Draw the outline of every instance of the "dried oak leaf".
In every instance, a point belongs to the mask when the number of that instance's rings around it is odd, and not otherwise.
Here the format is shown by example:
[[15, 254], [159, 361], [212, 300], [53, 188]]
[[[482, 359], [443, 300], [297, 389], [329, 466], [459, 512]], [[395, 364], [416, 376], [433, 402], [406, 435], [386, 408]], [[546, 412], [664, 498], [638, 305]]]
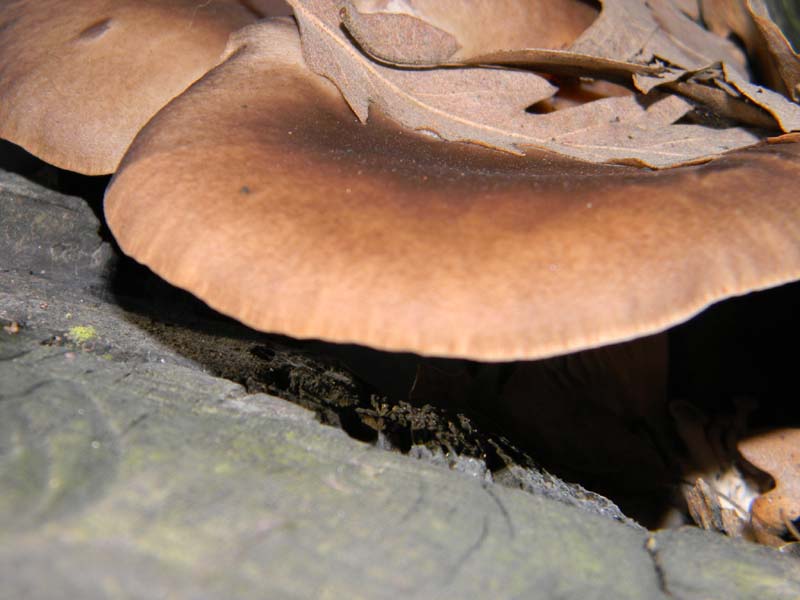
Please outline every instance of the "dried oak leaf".
[[[713, 63], [722, 62], [741, 72], [746, 72], [747, 58], [739, 48], [726, 37], [721, 37], [709, 31], [680, 11], [674, 0], [646, 0], [645, 5], [649, 13], [649, 18], [659, 26], [651, 39], [644, 42], [641, 57], [647, 60], [658, 59], [667, 63], [671, 66], [688, 71], [700, 70]], [[638, 0], [626, 0], [633, 3]]]
[[738, 445], [739, 452], [746, 460], [759, 469], [771, 475], [775, 482], [775, 488], [759, 496], [753, 503], [751, 509], [751, 522], [756, 539], [763, 543], [775, 546], [783, 546], [787, 540], [783, 539], [800, 517], [800, 428], [785, 428], [770, 431], [740, 441]]
[[699, 20], [701, 15], [700, 0], [675, 0], [675, 3], [681, 11], [693, 20]]
[[702, 0], [702, 11], [703, 19], [710, 30], [723, 37], [736, 36], [741, 39], [769, 85], [795, 101], [800, 99], [800, 58], [775, 22], [771, 18], [768, 10], [763, 0]]
[[348, 0], [291, 0], [302, 33], [304, 57], [310, 68], [334, 81], [360, 120], [366, 121], [371, 103], [377, 105], [384, 114], [408, 128], [429, 132], [447, 140], [469, 142], [517, 153], [529, 148], [543, 149], [591, 162], [627, 163], [662, 168], [705, 161], [729, 150], [755, 144], [760, 136], [743, 128], [714, 129], [695, 125], [674, 124], [694, 107], [690, 102], [676, 96], [614, 97], [545, 115], [531, 115], [524, 108], [553, 96], [556, 90], [547, 80], [533, 73], [506, 69], [469, 68], [428, 69], [398, 69], [373, 61], [352, 44], [341, 28], [341, 13], [353, 8]]
[[783, 85], [785, 94], [796, 102], [800, 100], [800, 58], [775, 22], [771, 19], [763, 0], [748, 0], [748, 11], [758, 31], [764, 49], [771, 59], [768, 64], [772, 80], [777, 84], [778, 79]]
[[784, 132], [791, 132], [800, 130], [800, 107], [777, 92], [751, 83], [738, 73], [723, 64], [722, 68], [725, 76], [725, 81], [731, 85], [743, 96], [756, 105], [761, 107], [774, 117]]
[[[527, 2], [516, 0], [476, 0], [466, 3], [461, 0], [355, 0], [342, 6], [342, 19], [348, 30], [368, 54], [390, 63], [434, 66], [446, 63], [472, 64], [475, 57], [490, 53], [522, 48], [536, 48], [552, 50], [565, 50], [597, 19], [597, 11], [589, 5], [579, 0], [531, 0]], [[416, 40], [425, 41], [425, 45], [419, 44]]]
[[518, 145], [529, 139], [521, 131], [527, 106], [551, 97], [557, 89], [545, 79], [533, 74], [503, 69], [441, 69], [421, 71], [393, 69], [369, 60], [340, 32], [338, 3], [325, 0], [291, 0], [303, 35], [304, 56], [312, 69], [334, 81], [342, 92], [349, 105], [361, 121], [366, 121], [370, 103], [376, 103], [392, 118], [413, 129], [429, 131], [449, 140], [475, 141], [484, 145], [519, 153]]
[[[591, 13], [575, 15], [575, 3], [565, 3], [560, 7], [561, 17], [567, 16], [578, 27], [566, 28], [553, 15], [554, 9], [544, 0], [529, 3], [510, 0], [491, 6], [491, 13], [478, 18], [473, 12], [474, 4], [448, 2], [448, 11], [440, 11], [440, 5], [432, 0], [401, 0], [388, 3], [384, 0], [353, 0], [342, 5], [342, 21], [358, 44], [371, 56], [380, 61], [398, 65], [437, 66], [445, 64], [495, 64], [518, 65], [571, 74], [601, 74], [608, 77], [627, 78], [633, 73], [656, 74], [664, 71], [664, 67], [654, 63], [656, 59], [683, 70], [700, 69], [714, 62], [727, 61], [744, 70], [747, 59], [732, 42], [708, 32], [688, 17], [670, 0], [603, 0], [600, 15]], [[551, 36], [539, 33], [545, 27], [553, 27]], [[416, 40], [425, 40], [426, 47], [420, 47]]]
[[[439, 5], [428, 0], [402, 0], [389, 4], [384, 0], [354, 0], [341, 5], [342, 23], [364, 51], [378, 61], [401, 66], [467, 65], [485, 63], [527, 67], [563, 75], [632, 81], [640, 92], [647, 93], [661, 85], [706, 106], [717, 115], [756, 127], [791, 131], [792, 119], [774, 118], [773, 112], [795, 113], [794, 121], [800, 117], [800, 110], [773, 94], [759, 95], [754, 105], [749, 101], [760, 87], [754, 85], [742, 94], [733, 85], [720, 90], [715, 81], [724, 79], [723, 63], [742, 81], [746, 81], [740, 74], [746, 71], [746, 57], [732, 42], [702, 28], [671, 0], [605, 0], [601, 14], [567, 49], [552, 49], [546, 36], [525, 36], [515, 32], [519, 23], [531, 21], [520, 17], [519, 6], [534, 7], [539, 3], [505, 2], [497, 6], [492, 18], [476, 20], [463, 4], [451, 6], [443, 13], [436, 10]], [[624, 18], [626, 27], [614, 26]], [[549, 18], [549, 12], [544, 10], [542, 18]], [[570, 13], [571, 5], [565, 5], [565, 12]]]
[[726, 38], [734, 34], [741, 40], [750, 52], [754, 48], [756, 40], [755, 26], [747, 11], [745, 4], [746, 0], [700, 0], [701, 13], [702, 19], [709, 30], [721, 37]]

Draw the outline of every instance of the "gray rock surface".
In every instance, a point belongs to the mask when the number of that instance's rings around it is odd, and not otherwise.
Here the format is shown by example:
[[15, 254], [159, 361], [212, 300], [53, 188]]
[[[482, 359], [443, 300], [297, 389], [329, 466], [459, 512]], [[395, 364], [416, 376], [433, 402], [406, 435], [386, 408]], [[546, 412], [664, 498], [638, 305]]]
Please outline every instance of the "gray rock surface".
[[[242, 373], [275, 367], [278, 359], [295, 365], [288, 394], [344, 397], [359, 385], [346, 374], [200, 309], [192, 299], [154, 280], [127, 278], [130, 268], [98, 231], [100, 224], [86, 201], [46, 190], [15, 175], [0, 175], [0, 598], [469, 598], [800, 598], [800, 562], [771, 550], [690, 529], [651, 534], [626, 522], [608, 502], [547, 476], [528, 492], [497, 485], [471, 461], [459, 472], [358, 441], [340, 430], [320, 423], [311, 411], [243, 384]], [[148, 289], [130, 290], [130, 282], [150, 281]], [[314, 386], [295, 381], [308, 372]]]
[[780, 556], [786, 560], [775, 560], [776, 552], [769, 548], [721, 536], [709, 535], [700, 529], [687, 528], [679, 530], [662, 531], [655, 534], [648, 545], [661, 575], [664, 589], [675, 598], [719, 598], [728, 600], [743, 600], [785, 598], [800, 598], [800, 563], [797, 559]]
[[[132, 261], [118, 255], [100, 235], [101, 225], [85, 200], [52, 192], [10, 175], [7, 189], [11, 192], [0, 207], [0, 221], [7, 230], [0, 238], [0, 256], [4, 256], [9, 278], [0, 281], [0, 317], [51, 333], [47, 343], [53, 345], [76, 344], [86, 351], [118, 361], [175, 364], [190, 367], [240, 383], [251, 391], [265, 391], [296, 401], [316, 412], [325, 422], [349, 428], [360, 434], [375, 434], [361, 422], [380, 409], [384, 400], [341, 363], [359, 364], [362, 377], [374, 371], [409, 371], [393, 385], [405, 400], [415, 372], [415, 357], [409, 366], [408, 357], [355, 348], [278, 339], [255, 332], [212, 311], [192, 297], [168, 285]], [[434, 408], [420, 409], [406, 404], [392, 411], [394, 420], [414, 423], [417, 444], [410, 453], [431, 462], [492, 478], [484, 461], [475, 459], [505, 442], [475, 435], [462, 423], [463, 415], [452, 419]], [[631, 524], [613, 503], [574, 484], [567, 484], [532, 464], [524, 465], [505, 455], [506, 468], [494, 470], [505, 485], [544, 495]], [[383, 447], [393, 446], [386, 436], [378, 440]], [[514, 453], [514, 448], [500, 447], [505, 454]]]

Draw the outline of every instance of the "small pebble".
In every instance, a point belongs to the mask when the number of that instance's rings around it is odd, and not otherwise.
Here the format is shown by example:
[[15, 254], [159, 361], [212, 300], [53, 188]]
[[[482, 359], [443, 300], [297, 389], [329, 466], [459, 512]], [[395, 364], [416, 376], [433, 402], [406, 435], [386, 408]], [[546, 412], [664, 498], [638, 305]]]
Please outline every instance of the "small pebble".
[[13, 335], [19, 333], [20, 329], [19, 325], [15, 320], [8, 325], [3, 326], [3, 330], [7, 333]]

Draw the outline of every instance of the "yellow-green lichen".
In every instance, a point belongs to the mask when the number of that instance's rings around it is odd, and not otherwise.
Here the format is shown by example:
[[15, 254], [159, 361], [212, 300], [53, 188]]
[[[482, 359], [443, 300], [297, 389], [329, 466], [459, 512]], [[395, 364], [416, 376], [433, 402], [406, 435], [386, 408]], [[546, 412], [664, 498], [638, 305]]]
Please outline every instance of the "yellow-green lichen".
[[97, 332], [93, 326], [89, 325], [87, 326], [75, 326], [69, 329], [67, 336], [71, 341], [77, 344], [83, 344], [93, 339], [97, 336]]

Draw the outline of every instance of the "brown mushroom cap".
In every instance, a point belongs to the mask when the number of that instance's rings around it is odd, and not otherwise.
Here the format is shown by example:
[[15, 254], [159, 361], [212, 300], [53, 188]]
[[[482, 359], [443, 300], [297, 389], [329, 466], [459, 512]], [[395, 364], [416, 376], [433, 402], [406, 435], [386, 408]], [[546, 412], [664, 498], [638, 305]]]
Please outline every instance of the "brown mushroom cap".
[[716, 300], [800, 278], [800, 205], [796, 191], [800, 169], [800, 143], [774, 144], [731, 154], [706, 165], [656, 172], [621, 166], [590, 165], [543, 155], [517, 157], [465, 144], [443, 142], [398, 128], [374, 113], [366, 126], [356, 121], [335, 87], [304, 67], [294, 24], [258, 24], [236, 35], [241, 46], [227, 60], [160, 112], [136, 138], [106, 196], [107, 220], [122, 249], [172, 283], [189, 290], [215, 308], [259, 330], [424, 354], [490, 360], [533, 359], [640, 337], [680, 322]]
[[69, 0], [4, 1], [0, 9], [0, 136], [21, 146], [46, 161], [63, 168], [87, 174], [101, 174], [113, 172], [133, 137], [154, 113], [219, 62], [230, 33], [260, 17], [260, 13], [232, 0], [201, 2], [194, 0]]

